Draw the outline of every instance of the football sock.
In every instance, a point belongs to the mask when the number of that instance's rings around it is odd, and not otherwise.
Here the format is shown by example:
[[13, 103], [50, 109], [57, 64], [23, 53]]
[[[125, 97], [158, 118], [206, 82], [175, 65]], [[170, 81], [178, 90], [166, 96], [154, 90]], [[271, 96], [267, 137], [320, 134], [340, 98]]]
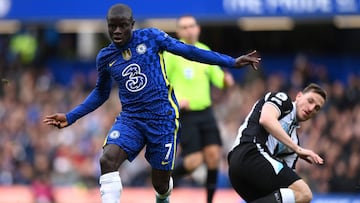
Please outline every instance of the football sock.
[[274, 192], [269, 195], [266, 196], [256, 200], [251, 203], [295, 203], [295, 197], [294, 193], [291, 189], [287, 188], [281, 188], [281, 189]]
[[291, 189], [287, 188], [281, 188], [280, 191], [283, 203], [295, 203], [295, 195], [293, 191]]
[[207, 192], [207, 203], [212, 203], [214, 194], [216, 189], [217, 180], [217, 176], [218, 170], [216, 169], [208, 169], [207, 174], [206, 186]]
[[102, 203], [120, 203], [120, 198], [122, 189], [122, 185], [118, 170], [115, 172], [111, 172], [100, 176], [100, 180], [99, 181], [101, 185], [100, 190], [101, 197], [102, 201]]
[[172, 177], [170, 177], [168, 189], [166, 193], [162, 194], [160, 194], [156, 192], [156, 203], [169, 203], [169, 197], [173, 188], [173, 181]]

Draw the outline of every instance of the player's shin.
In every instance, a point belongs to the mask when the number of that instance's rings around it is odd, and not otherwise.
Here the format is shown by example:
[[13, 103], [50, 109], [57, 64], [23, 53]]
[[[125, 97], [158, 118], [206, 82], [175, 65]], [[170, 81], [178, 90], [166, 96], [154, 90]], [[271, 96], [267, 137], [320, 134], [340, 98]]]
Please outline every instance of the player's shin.
[[280, 190], [276, 190], [276, 191], [266, 196], [251, 202], [252, 203], [295, 203], [295, 197], [294, 193], [291, 189], [287, 188], [281, 188]]
[[166, 193], [162, 194], [158, 194], [160, 193], [156, 192], [156, 203], [169, 203], [169, 197], [171, 193], [171, 192], [173, 189], [173, 180], [171, 176], [169, 182], [169, 187]]
[[100, 180], [99, 180], [101, 187], [100, 186], [100, 191], [102, 202], [103, 203], [120, 203], [120, 198], [122, 189], [122, 185], [118, 170], [115, 172], [111, 172], [100, 176]]

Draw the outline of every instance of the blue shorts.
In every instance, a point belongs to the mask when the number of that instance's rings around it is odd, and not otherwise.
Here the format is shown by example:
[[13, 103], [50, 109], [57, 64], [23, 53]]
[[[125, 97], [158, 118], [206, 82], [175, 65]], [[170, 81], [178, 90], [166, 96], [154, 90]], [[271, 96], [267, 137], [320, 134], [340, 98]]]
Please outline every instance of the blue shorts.
[[146, 145], [145, 157], [150, 164], [152, 168], [167, 171], [172, 170], [174, 166], [179, 128], [179, 123], [177, 119], [169, 120], [161, 119], [157, 120], [153, 119], [147, 119], [131, 118], [124, 116], [118, 116], [109, 132], [105, 141], [104, 146], [108, 144], [116, 144], [126, 152], [128, 156], [128, 160], [130, 161], [134, 160], [139, 153], [144, 147]]

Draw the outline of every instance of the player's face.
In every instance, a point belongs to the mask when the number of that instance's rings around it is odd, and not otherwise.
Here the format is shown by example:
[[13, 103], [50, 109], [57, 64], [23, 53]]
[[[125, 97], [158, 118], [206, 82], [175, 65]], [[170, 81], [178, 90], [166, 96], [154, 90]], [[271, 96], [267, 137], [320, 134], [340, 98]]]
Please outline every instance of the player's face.
[[320, 110], [324, 104], [325, 102], [324, 98], [320, 95], [314, 92], [301, 93], [300, 91], [296, 97], [296, 109], [297, 117], [298, 121], [305, 121], [311, 118], [317, 114]]
[[184, 40], [188, 44], [195, 44], [198, 40], [200, 32], [200, 28], [197, 23], [195, 19], [192, 17], [183, 17], [179, 19], [177, 25], [177, 33], [178, 37]]
[[118, 46], [122, 46], [129, 42], [131, 38], [134, 21], [130, 18], [123, 16], [109, 16], [107, 20], [108, 26], [108, 33], [112, 41]]

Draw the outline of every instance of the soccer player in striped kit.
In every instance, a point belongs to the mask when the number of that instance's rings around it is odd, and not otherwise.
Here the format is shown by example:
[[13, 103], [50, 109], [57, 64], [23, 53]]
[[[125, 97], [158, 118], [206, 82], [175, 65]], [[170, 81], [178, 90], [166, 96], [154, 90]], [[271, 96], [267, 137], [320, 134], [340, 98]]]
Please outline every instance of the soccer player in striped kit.
[[255, 203], [309, 203], [312, 198], [312, 193], [308, 185], [298, 176], [294, 170], [296, 162], [299, 157], [310, 163], [317, 164], [323, 164], [323, 159], [317, 154], [311, 150], [300, 147], [296, 130], [299, 126], [299, 123], [311, 119], [320, 111], [324, 104], [327, 96], [325, 91], [319, 86], [315, 84], [310, 84], [297, 94], [295, 101], [291, 101], [291, 98], [283, 92], [270, 92], [256, 102], [242, 125], [240, 126], [238, 134], [232, 149], [228, 154], [229, 168], [229, 175], [232, 186], [236, 191], [246, 202]]

